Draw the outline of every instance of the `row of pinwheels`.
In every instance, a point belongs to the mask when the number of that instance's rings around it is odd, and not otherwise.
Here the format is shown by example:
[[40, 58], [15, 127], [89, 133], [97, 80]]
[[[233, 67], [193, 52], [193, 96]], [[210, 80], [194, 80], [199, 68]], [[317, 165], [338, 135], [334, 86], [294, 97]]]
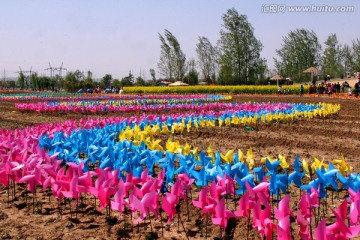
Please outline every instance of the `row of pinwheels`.
[[59, 93], [18, 93], [14, 94], [10, 93], [6, 94], [0, 94], [0, 101], [20, 101], [18, 102], [25, 101], [48, 101], [52, 102], [59, 101], [71, 101], [94, 100], [98, 101], [107, 100], [124, 100], [122, 101], [130, 100], [149, 101], [151, 104], [151, 100], [157, 100], [164, 99], [162, 100], [173, 99], [201, 98], [209, 97], [211, 95], [205, 94], [181, 94], [183, 95], [174, 94], [168, 95], [152, 94], [142, 95], [144, 96], [130, 94], [122, 95], [97, 95], [89, 94], [69, 93], [61, 92]]
[[[84, 171], [84, 161], [79, 164], [69, 163], [62, 165], [62, 161], [56, 160], [57, 154], [50, 156], [36, 145], [36, 139], [30, 141], [31, 148], [27, 146], [24, 156], [18, 155], [11, 157], [19, 149], [14, 149], [4, 162], [0, 174], [1, 178], [8, 177], [3, 182], [4, 186], [11, 181], [26, 183], [30, 191], [34, 192], [37, 186], [44, 190], [50, 188], [54, 196], [60, 201], [64, 198], [74, 199], [76, 203], [82, 194], [89, 194], [99, 199], [99, 210], [107, 207], [119, 212], [121, 217], [125, 209], [131, 210], [133, 220], [138, 223], [150, 214], [159, 218], [160, 208], [167, 214], [169, 223], [177, 213], [177, 206], [181, 200], [189, 201], [187, 193], [191, 190], [191, 184], [196, 180], [191, 178], [185, 173], [180, 173], [176, 175], [174, 183], [166, 185], [167, 170], [163, 169], [155, 179], [147, 168], [140, 172], [129, 172], [126, 176], [120, 177], [120, 169], [98, 168], [93, 171]], [[297, 234], [303, 239], [312, 239], [311, 225], [315, 218], [320, 219], [322, 215], [316, 215], [315, 209], [321, 207], [319, 193], [313, 186], [308, 193], [303, 192], [295, 215], [290, 205], [290, 196], [286, 195], [275, 208], [270, 198], [272, 181], [268, 181], [265, 177], [255, 183], [251, 177], [245, 177], [241, 179], [244, 183], [238, 205], [230, 206], [225, 201], [226, 196], [234, 196], [238, 194], [236, 187], [238, 183], [232, 178], [226, 174], [222, 178], [219, 174], [211, 183], [210, 186], [206, 186], [200, 191], [198, 200], [191, 200], [194, 206], [201, 209], [203, 218], [209, 214], [213, 223], [220, 226], [225, 231], [228, 219], [236, 217], [245, 217], [256, 228], [261, 236], [270, 239], [275, 230], [279, 239], [290, 239], [293, 234], [290, 225], [290, 216], [295, 218], [299, 230]], [[356, 236], [360, 230], [359, 223], [359, 201], [360, 193], [350, 190], [349, 191], [351, 197], [343, 202], [338, 209], [333, 211], [336, 221], [327, 227], [323, 219], [315, 230], [316, 239], [328, 239], [324, 236], [332, 237], [336, 239], [346, 239]], [[349, 227], [344, 223], [347, 216], [347, 203], [348, 201], [352, 210], [349, 217], [351, 221]], [[28, 160], [24, 157], [33, 151]]]
[[7, 92], [9, 93], [4, 93], [0, 94], [0, 101], [33, 101], [37, 100], [48, 101], [56, 100], [77, 99], [81, 99], [83, 95], [78, 93], [59, 92], [57, 93], [51, 92], [50, 94], [49, 92], [45, 93], [36, 93], [32, 92], [26, 93], [15, 93]]
[[201, 95], [187, 96], [189, 95], [178, 98], [146, 98], [148, 97], [129, 100], [111, 100], [91, 101], [87, 100], [77, 101], [55, 102], [25, 103], [16, 103], [15, 107], [22, 111], [52, 112], [57, 111], [87, 112], [92, 112], [92, 113], [108, 111], [115, 112], [144, 111], [176, 110], [189, 110], [203, 106], [204, 109], [207, 104], [213, 102], [212, 108], [222, 107], [220, 101], [227, 101], [232, 99], [232, 96]]
[[[305, 190], [303, 200], [326, 197], [326, 187], [331, 186], [336, 189], [338, 181], [354, 195], [349, 201], [357, 212], [358, 179], [356, 174], [349, 174], [350, 168], [343, 159], [335, 162], [337, 169], [331, 164], [327, 165], [316, 160], [310, 165], [305, 161], [295, 160], [294, 171], [290, 172], [285, 158], [281, 156], [274, 160], [269, 157], [263, 160], [265, 166], [255, 166], [256, 162], [251, 150], [244, 156], [240, 150], [235, 153], [231, 151], [224, 155], [208, 150], [208, 155], [203, 151], [198, 152], [190, 146], [170, 141], [163, 148], [155, 138], [157, 134], [175, 132], [193, 127], [215, 126], [221, 122], [229, 126], [248, 123], [243, 119], [267, 119], [285, 120], [289, 114], [295, 117], [307, 117], [324, 116], [339, 111], [339, 106], [321, 104], [317, 105], [296, 105], [276, 104], [267, 106], [263, 105], [258, 111], [249, 111], [255, 109], [256, 104], [246, 104], [241, 111], [204, 112], [200, 115], [192, 114], [174, 114], [167, 116], [146, 115], [124, 119], [118, 118], [99, 120], [90, 119], [80, 121], [79, 125], [70, 120], [64, 124], [49, 124], [18, 130], [1, 130], [0, 134], [2, 141], [0, 145], [0, 183], [8, 187], [10, 181], [26, 182], [30, 191], [35, 191], [37, 185], [45, 189], [50, 187], [55, 197], [60, 201], [63, 197], [77, 199], [82, 194], [90, 194], [99, 199], [101, 209], [110, 204], [111, 208], [122, 213], [125, 208], [131, 209], [135, 221], [140, 221], [150, 214], [158, 217], [160, 205], [157, 200], [161, 200], [161, 207], [168, 215], [170, 221], [176, 213], [176, 206], [180, 199], [185, 199], [192, 183], [203, 187], [198, 200], [194, 201], [194, 206], [201, 208], [204, 214], [209, 214], [214, 224], [226, 228], [228, 218], [253, 216], [252, 224], [262, 236], [270, 237], [273, 230], [277, 231], [278, 236], [289, 237], [290, 229], [288, 219], [292, 213], [290, 208], [286, 207], [286, 196], [275, 213], [278, 224], [271, 216], [270, 195], [280, 196], [280, 191], [285, 192], [287, 187], [293, 183]], [[330, 236], [347, 238], [357, 234], [358, 215], [353, 213], [351, 226], [343, 226], [344, 214], [338, 218], [334, 211], [337, 221], [327, 228], [322, 221], [314, 234], [324, 233]], [[301, 205], [305, 206], [297, 216], [300, 232], [304, 236], [311, 236], [311, 220], [314, 214], [311, 209], [321, 205], [314, 202]], [[239, 209], [228, 210], [224, 199], [225, 195], [242, 195], [239, 201]], [[314, 179], [308, 184], [304, 184], [302, 180], [307, 173]], [[156, 178], [149, 177], [161, 171]], [[255, 195], [256, 190], [264, 195]], [[164, 169], [158, 171], [154, 168]]]

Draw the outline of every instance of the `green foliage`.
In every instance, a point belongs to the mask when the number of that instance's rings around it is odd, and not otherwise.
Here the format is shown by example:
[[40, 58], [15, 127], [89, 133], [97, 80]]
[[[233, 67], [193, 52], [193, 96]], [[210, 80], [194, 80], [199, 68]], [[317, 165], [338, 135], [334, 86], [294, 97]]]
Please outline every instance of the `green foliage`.
[[352, 49], [349, 45], [345, 44], [341, 50], [341, 57], [342, 63], [344, 70], [345, 73], [349, 72], [353, 73], [355, 71], [352, 69], [353, 65], [353, 53]]
[[66, 76], [65, 77], [64, 83], [64, 87], [67, 92], [75, 92], [77, 89], [79, 80], [78, 82], [78, 80], [74, 73], [75, 72], [67, 72]]
[[182, 81], [184, 77], [186, 70], [186, 56], [182, 51], [179, 43], [177, 39], [170, 31], [165, 29], [164, 37], [159, 33], [159, 38], [161, 42], [161, 48], [160, 59], [158, 64], [158, 68], [161, 74], [169, 80], [178, 80]]
[[114, 87], [116, 89], [120, 89], [121, 87], [121, 83], [118, 79], [114, 79], [112, 82], [112, 87]]
[[341, 64], [341, 47], [338, 43], [337, 37], [336, 34], [331, 34], [327, 39], [325, 42], [326, 47], [324, 50], [322, 61], [322, 70], [324, 75], [329, 75], [333, 78], [341, 77], [339, 76], [344, 73], [343, 68]]
[[90, 78], [91, 79], [85, 79], [83, 82], [83, 86], [88, 89], [89, 88], [91, 89], [95, 87], [95, 85], [94, 81]]
[[352, 49], [353, 55], [352, 53], [353, 58], [352, 65], [352, 71], [355, 72], [359, 72], [360, 70], [360, 41], [358, 38], [355, 42], [355, 39], [352, 43]]
[[111, 88], [112, 75], [110, 74], [106, 74], [101, 80], [101, 82], [103, 86], [103, 88]]
[[17, 84], [19, 85], [20, 89], [23, 89], [25, 86], [25, 77], [23, 73], [21, 72], [20, 72], [18, 77]]
[[184, 82], [190, 85], [194, 85], [198, 84], [199, 80], [199, 75], [197, 71], [196, 70], [196, 63], [194, 59], [190, 59], [188, 63], [188, 67], [189, 71], [185, 77], [184, 80]]
[[136, 85], [139, 86], [144, 86], [148, 85], [144, 79], [140, 76], [136, 78]]
[[157, 85], [157, 80], [155, 74], [155, 70], [154, 69], [150, 69], [149, 72], [150, 72], [151, 80], [151, 85]]
[[215, 83], [216, 81], [216, 75], [218, 67], [217, 63], [219, 54], [217, 49], [216, 48], [212, 46], [211, 42], [205, 37], [199, 37], [199, 43], [197, 43], [196, 48], [197, 55], [198, 59], [198, 63], [203, 79], [208, 83]]
[[190, 85], [194, 85], [198, 84], [198, 72], [194, 70], [190, 70], [188, 74], [185, 77], [184, 82]]
[[249, 23], [246, 15], [240, 15], [234, 8], [227, 10], [227, 13], [222, 16], [223, 24], [223, 28], [220, 32], [220, 39], [218, 43], [219, 45], [220, 55], [219, 64], [220, 62], [219, 83], [222, 84], [249, 84], [250, 79], [256, 80], [265, 73], [260, 71], [264, 69], [258, 67], [266, 61], [260, 58], [260, 53], [263, 47], [261, 43], [254, 35], [254, 30], [250, 23]]
[[122, 77], [121, 84], [122, 87], [127, 86], [133, 86], [134, 84], [134, 77], [130, 71], [129, 74], [129, 75], [123, 78]]
[[313, 30], [299, 29], [294, 30], [296, 31], [291, 31], [288, 35], [283, 38], [282, 48], [276, 51], [276, 52], [280, 59], [274, 59], [276, 68], [278, 73], [285, 77], [291, 77], [297, 82], [306, 80], [310, 80], [310, 74], [303, 73], [303, 71], [312, 66], [316, 67], [320, 65], [321, 56], [320, 58], [321, 47], [316, 34]]
[[87, 89], [91, 89], [96, 87], [96, 85], [92, 78], [92, 72], [90, 71], [88, 71], [86, 77], [82, 83], [82, 87], [86, 88]]

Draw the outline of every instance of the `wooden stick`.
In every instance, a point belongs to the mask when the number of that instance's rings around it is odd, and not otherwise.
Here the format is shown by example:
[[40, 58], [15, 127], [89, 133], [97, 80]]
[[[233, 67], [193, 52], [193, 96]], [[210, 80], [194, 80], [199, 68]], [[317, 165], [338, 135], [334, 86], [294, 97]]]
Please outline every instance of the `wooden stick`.
[[208, 213], [206, 213], [205, 226], [206, 227], [205, 234], [205, 239], [207, 239], [207, 234], [208, 220]]
[[188, 220], [187, 218], [188, 223], [190, 221], [189, 212], [188, 196], [188, 192], [186, 188], [186, 198], [187, 212]]

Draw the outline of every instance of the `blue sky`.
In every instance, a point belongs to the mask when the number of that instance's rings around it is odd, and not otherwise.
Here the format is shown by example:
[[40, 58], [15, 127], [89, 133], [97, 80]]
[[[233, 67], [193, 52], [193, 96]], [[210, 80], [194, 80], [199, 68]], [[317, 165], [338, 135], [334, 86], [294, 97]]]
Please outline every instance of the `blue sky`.
[[[341, 1], [337, 0], [306, 0], [302, 1], [266, 0], [111, 0], [22, 0], [0, 0], [0, 77], [4, 68], [7, 76], [17, 76], [18, 66], [25, 70], [32, 68], [40, 74], [50, 74], [43, 69], [48, 68], [48, 61], [55, 67], [59, 67], [62, 61], [67, 69], [73, 71], [77, 69], [85, 72], [91, 70], [95, 78], [100, 78], [107, 73], [112, 74], [114, 78], [123, 78], [130, 70], [137, 77], [141, 71], [148, 79], [150, 67], [156, 69], [160, 53], [160, 42], [158, 38], [158, 33], [163, 33], [164, 29], [168, 29], [177, 37], [187, 58], [196, 58], [195, 48], [199, 36], [205, 36], [214, 44], [218, 41], [222, 22], [221, 17], [228, 9], [234, 7], [241, 14], [246, 14], [255, 31], [255, 35], [263, 44], [262, 56], [268, 60], [269, 68], [273, 67], [273, 57], [275, 57], [275, 50], [281, 47], [282, 39], [288, 32], [297, 28], [313, 29], [322, 44], [331, 33], [336, 33], [340, 43], [348, 43], [360, 37], [359, 25], [360, 1], [356, 0]], [[288, 6], [354, 6], [354, 13], [292, 13], [288, 11]], [[262, 8], [270, 4], [283, 4], [287, 7], [284, 13], [263, 13]]]

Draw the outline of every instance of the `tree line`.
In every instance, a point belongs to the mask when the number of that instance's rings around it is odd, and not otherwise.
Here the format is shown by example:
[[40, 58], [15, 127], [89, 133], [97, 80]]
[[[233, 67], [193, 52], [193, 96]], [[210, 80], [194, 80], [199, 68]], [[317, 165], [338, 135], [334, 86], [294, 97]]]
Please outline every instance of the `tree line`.
[[[263, 46], [260, 40], [256, 38], [253, 27], [245, 14], [239, 14], [235, 8], [230, 8], [222, 17], [222, 22], [219, 40], [214, 44], [206, 36], [199, 36], [196, 46], [196, 59], [191, 58], [187, 59], [186, 54], [182, 51], [180, 43], [173, 33], [166, 29], [163, 34], [158, 34], [161, 48], [160, 57], [157, 66], [159, 78], [156, 77], [156, 72], [153, 68], [149, 70], [151, 78], [146, 80], [142, 74], [136, 78], [131, 72], [121, 79], [113, 79], [111, 74], [106, 74], [99, 83], [93, 80], [91, 70], [86, 75], [78, 70], [67, 73], [64, 79], [58, 75], [52, 78], [41, 76], [34, 73], [26, 79], [20, 72], [17, 83], [20, 88], [32, 88], [40, 90], [52, 90], [60, 88], [73, 92], [81, 88], [112, 88], [119, 89], [120, 87], [137, 85], [141, 86], [150, 85], [157, 85], [162, 81], [181, 81], [193, 85], [197, 84], [201, 81], [208, 84], [231, 85], [256, 84], [267, 84], [270, 77], [266, 59], [260, 57]], [[324, 43], [325, 47], [323, 51], [315, 31], [301, 28], [291, 31], [283, 37], [281, 48], [275, 50], [276, 55], [274, 59], [276, 71], [284, 77], [291, 77], [295, 82], [306, 81], [310, 80], [310, 75], [302, 72], [312, 66], [322, 69], [323, 76], [329, 75], [333, 78], [344, 77], [349, 73], [360, 71], [360, 39], [353, 40], [351, 45], [338, 43], [336, 34], [331, 34]]]

